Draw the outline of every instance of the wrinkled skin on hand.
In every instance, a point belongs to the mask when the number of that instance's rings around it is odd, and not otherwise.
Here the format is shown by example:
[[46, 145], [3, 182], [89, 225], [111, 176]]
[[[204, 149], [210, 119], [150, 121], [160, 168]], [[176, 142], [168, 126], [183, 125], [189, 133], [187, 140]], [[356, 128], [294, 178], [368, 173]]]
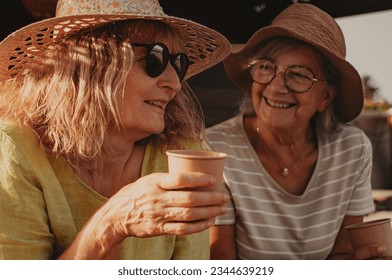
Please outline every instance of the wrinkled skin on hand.
[[[116, 259], [124, 239], [128, 237], [149, 237], [161, 235], [184, 235], [202, 231], [212, 226], [215, 216], [223, 214], [226, 210], [226, 204], [229, 199], [227, 193], [216, 191], [204, 191], [207, 188], [215, 183], [215, 178], [207, 174], [195, 172], [190, 172], [179, 174], [159, 173], [151, 174], [123, 187], [104, 204], [90, 219], [79, 233], [73, 242], [58, 259]], [[203, 187], [203, 191], [197, 189]]]
[[105, 218], [110, 224], [116, 235], [126, 238], [130, 236], [145, 237], [174, 234], [179, 235], [195, 233], [206, 229], [213, 225], [213, 221], [216, 216], [223, 214], [226, 210], [225, 205], [229, 199], [226, 193], [215, 191], [197, 191], [197, 187], [207, 187], [212, 185], [216, 179], [204, 173], [194, 172], [179, 174], [156, 173], [141, 178], [135, 182], [124, 187], [105, 204], [103, 211]]

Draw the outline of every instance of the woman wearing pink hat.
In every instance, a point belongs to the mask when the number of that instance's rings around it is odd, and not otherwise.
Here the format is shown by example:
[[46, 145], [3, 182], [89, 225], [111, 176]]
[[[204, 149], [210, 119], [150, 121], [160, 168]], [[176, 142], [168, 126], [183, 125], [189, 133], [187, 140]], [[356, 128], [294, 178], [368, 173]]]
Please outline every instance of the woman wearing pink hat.
[[332, 17], [313, 5], [307, 4], [293, 4], [280, 13], [269, 26], [260, 29], [252, 36], [242, 49], [229, 55], [224, 62], [227, 74], [245, 93], [244, 100], [240, 113], [235, 117], [206, 130], [209, 148], [227, 153], [224, 178], [231, 201], [226, 214], [217, 218], [216, 225], [211, 231], [211, 252], [213, 258], [264, 259], [312, 259], [345, 258], [365, 259], [379, 256], [385, 249], [382, 243], [353, 252], [345, 226], [363, 221], [364, 216], [374, 210], [370, 185], [372, 149], [369, 140], [361, 130], [347, 124], [362, 111], [363, 95], [360, 76], [353, 66], [345, 60], [345, 40], [340, 28]]
[[56, 17], [32, 24], [13, 33], [0, 43], [0, 165], [2, 169], [0, 176], [0, 259], [209, 259], [208, 229], [217, 215], [224, 214], [228, 196], [221, 192], [194, 192], [197, 188], [212, 185], [215, 179], [204, 173], [185, 173], [175, 176], [167, 173], [167, 161], [164, 151], [170, 148], [200, 149], [203, 130], [203, 120], [185, 80], [223, 60], [230, 51], [230, 44], [220, 33], [194, 22], [166, 15], [156, 0], [78, 0], [58, 0]]

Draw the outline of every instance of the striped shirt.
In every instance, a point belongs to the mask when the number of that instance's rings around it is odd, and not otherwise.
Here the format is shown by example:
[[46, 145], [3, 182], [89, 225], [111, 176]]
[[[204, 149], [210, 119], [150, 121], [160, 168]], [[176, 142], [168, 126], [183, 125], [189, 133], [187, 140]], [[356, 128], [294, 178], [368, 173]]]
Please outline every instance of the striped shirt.
[[289, 193], [279, 186], [263, 167], [249, 141], [243, 126], [242, 114], [206, 130], [207, 145], [214, 150], [227, 153], [228, 157], [225, 165], [224, 180], [232, 199], [228, 206], [228, 211], [216, 220], [216, 225], [235, 224], [235, 230], [237, 253], [238, 259], [325, 259], [330, 253], [342, 222], [346, 215], [350, 216], [365, 215], [374, 211], [370, 182], [372, 165], [371, 161], [372, 153], [370, 141], [360, 129], [345, 124], [339, 132], [326, 135], [318, 136], [318, 157], [315, 169], [304, 193], [298, 196]]

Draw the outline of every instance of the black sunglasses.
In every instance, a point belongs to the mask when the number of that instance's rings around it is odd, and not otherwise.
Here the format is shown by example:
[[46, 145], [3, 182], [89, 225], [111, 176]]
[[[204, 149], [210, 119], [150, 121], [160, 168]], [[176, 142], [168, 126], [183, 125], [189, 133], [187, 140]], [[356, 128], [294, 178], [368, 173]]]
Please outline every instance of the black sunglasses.
[[149, 76], [154, 78], [160, 75], [165, 69], [169, 61], [175, 70], [181, 82], [184, 79], [189, 65], [189, 59], [187, 55], [183, 53], [170, 54], [168, 48], [165, 44], [161, 43], [153, 43], [149, 44], [137, 43], [131, 43], [135, 47], [142, 47], [146, 48], [147, 52], [146, 57], [146, 71]]

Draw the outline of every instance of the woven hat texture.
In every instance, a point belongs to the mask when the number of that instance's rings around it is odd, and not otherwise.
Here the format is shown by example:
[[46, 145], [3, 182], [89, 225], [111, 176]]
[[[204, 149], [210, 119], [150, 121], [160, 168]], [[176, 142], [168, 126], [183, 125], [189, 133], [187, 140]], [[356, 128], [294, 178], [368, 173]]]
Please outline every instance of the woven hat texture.
[[150, 19], [162, 21], [171, 26], [182, 38], [186, 44], [187, 53], [191, 62], [185, 79], [193, 76], [223, 60], [230, 52], [231, 46], [227, 39], [218, 32], [205, 26], [186, 19], [166, 15], [157, 0], [58, 0], [55, 17], [30, 24], [12, 33], [0, 43], [0, 80], [6, 79], [20, 75], [23, 69], [28, 68], [33, 61], [45, 57], [45, 53], [52, 47], [71, 35], [87, 28], [91, 29], [112, 22], [133, 19]]

